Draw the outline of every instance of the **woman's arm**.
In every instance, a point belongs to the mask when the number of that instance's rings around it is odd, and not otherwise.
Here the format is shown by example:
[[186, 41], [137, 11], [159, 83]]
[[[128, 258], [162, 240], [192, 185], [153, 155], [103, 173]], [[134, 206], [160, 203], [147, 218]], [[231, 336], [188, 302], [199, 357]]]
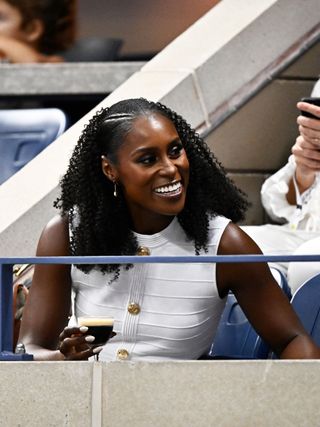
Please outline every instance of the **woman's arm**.
[[[70, 265], [46, 265], [36, 264], [31, 287], [27, 302], [24, 309], [19, 339], [25, 346], [27, 352], [33, 354], [35, 360], [69, 360], [87, 359], [93, 354], [91, 349], [86, 344], [85, 330], [67, 327], [71, 304], [71, 288]], [[37, 256], [69, 256], [69, 242], [68, 223], [66, 219], [58, 216], [48, 223], [41, 235], [37, 249]]]
[[[282, 358], [320, 358], [320, 350], [315, 344], [304, 329], [286, 297], [272, 275], [267, 263], [244, 263], [224, 264], [217, 264], [217, 282], [220, 295], [225, 296], [230, 289], [234, 293], [240, 305], [251, 323], [258, 333], [270, 346], [277, 355]], [[260, 250], [253, 240], [237, 226], [229, 223], [221, 239], [218, 253], [222, 255], [247, 254], [261, 254]]]

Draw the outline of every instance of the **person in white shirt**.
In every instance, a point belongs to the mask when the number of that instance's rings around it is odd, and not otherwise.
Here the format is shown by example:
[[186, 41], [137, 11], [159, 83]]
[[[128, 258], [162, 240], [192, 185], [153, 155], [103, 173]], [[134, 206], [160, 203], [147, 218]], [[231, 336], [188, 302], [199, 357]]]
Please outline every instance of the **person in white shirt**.
[[[302, 115], [298, 115], [299, 134], [291, 150], [292, 152], [287, 164], [264, 182], [261, 191], [261, 197], [264, 208], [272, 220], [277, 223], [258, 226], [244, 226], [243, 228], [257, 243], [266, 255], [277, 254], [316, 254], [320, 251], [320, 107], [309, 103], [298, 102], [297, 106], [299, 110], [311, 113], [319, 119], [306, 117]], [[320, 272], [320, 263], [314, 262], [297, 262], [293, 263], [279, 263], [275, 265], [287, 275], [289, 285], [293, 293], [309, 278]], [[318, 80], [310, 96], [320, 97], [320, 80]]]

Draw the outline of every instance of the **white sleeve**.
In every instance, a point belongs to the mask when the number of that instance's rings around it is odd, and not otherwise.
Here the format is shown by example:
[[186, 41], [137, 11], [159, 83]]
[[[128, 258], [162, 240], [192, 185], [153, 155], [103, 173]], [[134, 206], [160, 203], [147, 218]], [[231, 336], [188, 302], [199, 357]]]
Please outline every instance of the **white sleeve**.
[[279, 223], [288, 223], [292, 229], [300, 229], [308, 231], [320, 231], [320, 172], [317, 172], [314, 182], [308, 189], [301, 194], [296, 185], [296, 197], [297, 203], [294, 205], [290, 205], [287, 200], [286, 196], [288, 192], [290, 179], [294, 177], [295, 169], [295, 162], [293, 156], [290, 156], [287, 164], [281, 169], [273, 175], [268, 178], [264, 183], [261, 190], [261, 197], [263, 206], [272, 220]]
[[262, 186], [261, 193], [261, 197], [262, 203], [267, 213], [274, 221], [282, 223], [289, 222], [294, 215], [296, 210], [296, 205], [290, 205], [287, 200], [286, 195], [288, 193], [289, 183], [295, 172], [295, 163], [292, 155], [290, 156], [287, 164], [273, 175], [266, 179]]

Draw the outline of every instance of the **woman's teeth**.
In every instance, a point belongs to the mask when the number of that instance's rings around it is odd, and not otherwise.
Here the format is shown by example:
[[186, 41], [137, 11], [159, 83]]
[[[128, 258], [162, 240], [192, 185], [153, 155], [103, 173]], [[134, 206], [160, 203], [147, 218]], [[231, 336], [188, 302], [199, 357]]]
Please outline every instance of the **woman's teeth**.
[[155, 192], [163, 194], [164, 193], [169, 193], [174, 192], [180, 189], [182, 186], [181, 182], [177, 182], [177, 183], [172, 184], [161, 187], [159, 187], [154, 190]]

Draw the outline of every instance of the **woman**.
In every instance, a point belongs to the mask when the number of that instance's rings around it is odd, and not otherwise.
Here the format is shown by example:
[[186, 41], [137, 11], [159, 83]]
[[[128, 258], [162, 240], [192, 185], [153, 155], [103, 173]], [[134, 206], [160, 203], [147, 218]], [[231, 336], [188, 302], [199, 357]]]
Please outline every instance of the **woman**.
[[60, 62], [64, 60], [59, 54], [68, 48], [73, 44], [75, 36], [75, 9], [76, 5], [75, 0], [51, 0], [47, 1], [39, 0], [0, 0], [0, 60], [12, 63]]
[[[120, 102], [94, 116], [80, 138], [61, 183], [61, 195], [56, 204], [62, 213], [50, 222], [41, 235], [37, 251], [37, 256], [90, 255], [188, 255], [197, 254], [220, 255], [261, 253], [256, 244], [233, 222], [241, 219], [247, 204], [240, 192], [226, 176], [223, 170], [202, 140], [181, 117], [160, 103], [156, 104], [143, 99], [133, 99]], [[187, 265], [179, 264], [137, 264], [133, 266], [105, 265], [80, 265], [71, 267], [63, 265], [37, 265], [30, 294], [23, 318], [20, 340], [36, 360], [73, 360], [86, 359], [101, 350], [101, 360], [125, 359], [136, 360], [197, 359], [209, 349], [214, 334], [229, 291], [233, 291], [252, 324], [281, 358], [319, 358], [319, 350], [305, 332], [286, 298], [272, 276], [266, 264], [195, 264]], [[66, 327], [70, 310], [71, 289], [75, 294], [74, 308], [76, 316], [91, 315], [106, 315], [114, 317], [116, 335], [102, 348], [89, 348], [95, 337], [86, 334], [86, 328]]]

